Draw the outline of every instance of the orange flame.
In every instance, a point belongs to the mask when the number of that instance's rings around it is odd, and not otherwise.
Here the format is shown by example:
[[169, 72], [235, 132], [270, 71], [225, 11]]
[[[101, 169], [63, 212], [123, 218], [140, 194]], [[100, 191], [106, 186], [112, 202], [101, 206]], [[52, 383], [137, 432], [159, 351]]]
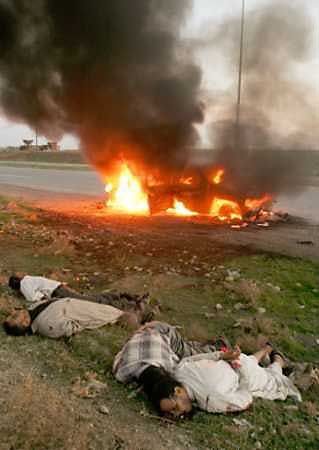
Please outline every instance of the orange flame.
[[109, 194], [109, 199], [107, 202], [108, 207], [118, 211], [129, 213], [148, 213], [149, 209], [147, 195], [143, 190], [140, 182], [137, 177], [134, 176], [126, 163], [122, 163], [120, 170], [120, 174], [116, 183], [106, 183], [105, 191]]
[[262, 197], [262, 198], [259, 199], [255, 199], [249, 198], [245, 200], [245, 207], [250, 210], [254, 210], [260, 208], [264, 203], [269, 202], [273, 199], [272, 198], [270, 195], [267, 194]]
[[191, 177], [187, 177], [189, 178], [181, 178], [180, 181], [183, 185], [184, 184], [191, 185], [193, 181], [193, 178]]
[[[148, 195], [144, 190], [141, 180], [133, 174], [127, 163], [124, 162], [119, 164], [119, 172], [111, 177], [106, 182], [105, 190], [108, 195], [107, 207], [116, 211], [131, 214], [148, 214], [150, 211], [148, 201]], [[255, 218], [250, 216], [248, 220], [252, 221], [264, 215], [268, 218], [269, 211], [263, 212], [262, 207], [273, 199], [270, 195], [266, 194], [261, 198], [246, 198], [245, 202], [216, 197], [212, 198], [209, 214], [212, 217], [220, 221], [229, 223], [233, 222], [237, 223], [243, 220], [243, 215], [250, 211], [259, 210]], [[196, 216], [200, 213], [188, 209], [183, 202], [174, 197], [173, 200], [173, 207], [167, 209], [166, 213], [176, 216]], [[225, 169], [219, 169], [212, 177], [214, 184], [218, 184], [222, 182], [225, 173]], [[162, 184], [161, 179], [148, 174], [145, 180], [149, 186], [154, 186]], [[192, 176], [180, 178], [179, 182], [186, 185], [193, 184], [194, 180]]]
[[168, 208], [166, 212], [169, 214], [177, 215], [182, 216], [194, 216], [199, 214], [196, 212], [194, 212], [188, 209], [184, 206], [183, 202], [179, 201], [175, 198], [174, 199], [174, 207], [172, 208]]
[[217, 218], [221, 221], [242, 220], [242, 214], [240, 206], [237, 202], [225, 199], [218, 198], [214, 198], [211, 207], [210, 211], [210, 215]]
[[222, 182], [224, 174], [225, 173], [224, 169], [219, 169], [221, 170], [218, 170], [216, 174], [213, 177], [213, 183], [216, 184], [220, 184]]

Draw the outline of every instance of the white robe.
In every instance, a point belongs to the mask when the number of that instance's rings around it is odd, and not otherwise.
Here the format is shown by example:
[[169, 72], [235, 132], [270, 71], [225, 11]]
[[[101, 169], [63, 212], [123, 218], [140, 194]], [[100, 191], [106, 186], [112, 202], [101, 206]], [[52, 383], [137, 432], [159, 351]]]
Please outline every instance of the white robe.
[[58, 338], [64, 336], [68, 337], [85, 329], [93, 329], [101, 327], [107, 324], [115, 323], [124, 313], [123, 311], [108, 305], [99, 304], [87, 301], [69, 298], [65, 298], [56, 301], [46, 307], [36, 318], [32, 323], [31, 327], [33, 332], [51, 338]]
[[34, 308], [44, 301], [51, 298], [52, 293], [61, 285], [61, 282], [54, 280], [48, 279], [44, 277], [34, 276], [25, 276], [21, 281], [20, 288], [21, 292], [25, 298], [27, 302], [31, 303], [29, 310]]
[[261, 367], [253, 355], [248, 356], [244, 354], [240, 354], [240, 362], [241, 366], [238, 370], [240, 375], [240, 384], [243, 388], [247, 388], [252, 393], [253, 397], [257, 397], [272, 400], [284, 400], [289, 396], [293, 397], [296, 401], [301, 401], [301, 396], [298, 390], [289, 378], [283, 375], [281, 365], [275, 362], [266, 368]]
[[252, 395], [246, 388], [242, 389], [239, 383], [239, 376], [229, 363], [219, 359], [221, 354], [219, 351], [211, 354], [203, 354], [197, 355], [183, 359], [177, 367], [174, 373], [174, 377], [184, 386], [191, 400], [196, 402], [200, 409], [210, 412], [220, 413], [240, 411], [247, 409], [253, 401]]
[[258, 397], [271, 400], [278, 399], [284, 400], [289, 396], [293, 396], [297, 400], [301, 401], [300, 393], [290, 380], [282, 374], [282, 370], [279, 364], [275, 363], [267, 368], [260, 367], [256, 359], [253, 355], [249, 356], [242, 354], [240, 356], [240, 363], [241, 367], [238, 369], [233, 369], [229, 363], [220, 359], [220, 352], [216, 352], [211, 354], [206, 354], [196, 355], [182, 360], [175, 370], [174, 375], [177, 380], [185, 387], [191, 400], [196, 402], [200, 408], [209, 412], [222, 413], [240, 411], [247, 409], [253, 401], [253, 397]]

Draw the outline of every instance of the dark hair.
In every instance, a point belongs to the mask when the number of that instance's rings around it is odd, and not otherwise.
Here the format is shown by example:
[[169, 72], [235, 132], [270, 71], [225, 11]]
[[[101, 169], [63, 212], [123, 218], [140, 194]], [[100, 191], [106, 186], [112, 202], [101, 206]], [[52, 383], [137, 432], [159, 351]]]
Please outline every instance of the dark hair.
[[3, 324], [4, 329], [7, 334], [10, 335], [19, 336], [23, 336], [27, 334], [31, 334], [32, 333], [30, 325], [29, 326], [15, 325], [11, 325], [10, 322], [6, 321]]
[[21, 278], [20, 278], [16, 276], [11, 276], [8, 283], [9, 287], [13, 289], [14, 290], [19, 291], [20, 289], [21, 282]]
[[170, 374], [163, 369], [151, 365], [146, 369], [142, 373], [139, 378], [139, 382], [143, 387], [144, 391], [149, 399], [158, 410], [160, 410], [160, 401], [163, 399], [169, 398], [174, 395], [175, 387], [182, 387]]

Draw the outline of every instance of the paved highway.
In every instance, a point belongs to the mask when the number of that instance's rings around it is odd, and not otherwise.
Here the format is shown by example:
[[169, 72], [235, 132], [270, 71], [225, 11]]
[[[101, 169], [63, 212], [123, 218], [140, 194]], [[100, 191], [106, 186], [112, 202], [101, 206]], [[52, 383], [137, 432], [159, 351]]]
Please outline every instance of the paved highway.
[[[59, 193], [88, 195], [93, 196], [104, 196], [104, 184], [96, 172], [92, 171], [43, 169], [23, 167], [11, 167], [0, 165], [0, 194], [1, 192], [1, 185], [12, 186]], [[288, 212], [293, 215], [297, 215], [311, 220], [316, 223], [319, 223], [319, 187], [308, 186], [304, 192], [290, 196], [284, 195], [279, 198], [276, 207]]]
[[84, 194], [96, 196], [104, 194], [104, 187], [102, 181], [99, 177], [96, 172], [92, 171], [43, 169], [33, 168], [0, 166], [0, 184], [3, 184], [34, 189], [49, 191], [60, 193], [71, 193]]

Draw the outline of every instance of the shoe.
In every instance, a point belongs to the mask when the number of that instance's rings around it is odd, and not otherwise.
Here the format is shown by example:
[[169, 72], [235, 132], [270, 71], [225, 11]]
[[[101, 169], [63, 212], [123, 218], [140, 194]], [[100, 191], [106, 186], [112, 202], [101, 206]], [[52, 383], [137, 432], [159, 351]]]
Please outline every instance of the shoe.
[[270, 362], [273, 363], [275, 358], [275, 356], [280, 356], [284, 362], [284, 365], [286, 365], [286, 359], [284, 355], [278, 351], [274, 349], [269, 355], [270, 359]]

